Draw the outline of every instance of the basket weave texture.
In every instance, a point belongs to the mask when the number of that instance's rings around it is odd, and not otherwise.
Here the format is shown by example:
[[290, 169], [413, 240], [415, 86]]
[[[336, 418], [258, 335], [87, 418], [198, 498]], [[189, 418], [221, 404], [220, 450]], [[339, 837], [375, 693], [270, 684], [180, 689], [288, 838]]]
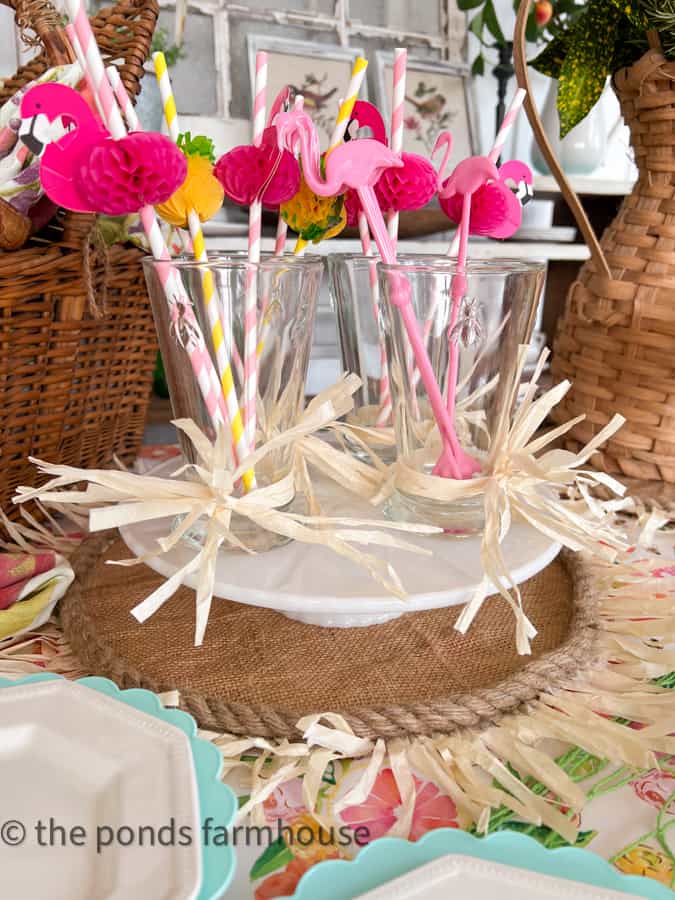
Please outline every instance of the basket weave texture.
[[565, 310], [558, 323], [552, 370], [555, 380], [571, 379], [573, 387], [552, 414], [559, 423], [582, 413], [587, 417], [570, 432], [567, 448], [577, 451], [618, 412], [628, 420], [622, 429], [594, 457], [594, 465], [611, 473], [643, 480], [657, 479], [675, 484], [675, 66], [654, 49], [615, 76], [614, 83], [624, 119], [630, 129], [639, 177], [631, 194], [625, 198], [614, 222], [607, 228], [600, 243], [613, 276], [608, 281], [591, 261], [584, 265], [567, 298]]
[[[155, 331], [140, 261], [143, 254], [138, 249], [118, 244], [106, 249], [99, 236], [94, 216], [61, 211], [53, 221], [20, 250], [0, 252], [0, 454], [0, 507], [11, 517], [18, 515], [10, 500], [17, 486], [33, 484], [36, 470], [26, 459], [30, 455], [60, 463], [95, 468], [109, 463], [114, 455], [129, 463], [136, 455], [141, 441], [157, 349]], [[114, 7], [100, 11], [91, 22], [105, 61], [114, 59], [129, 93], [137, 95], [158, 12], [156, 0], [125, 0]], [[43, 52], [1, 85], [0, 104], [52, 65], [68, 62], [73, 56], [54, 10], [43, 2], [19, 1], [15, 5], [17, 25], [30, 28], [44, 48]]]

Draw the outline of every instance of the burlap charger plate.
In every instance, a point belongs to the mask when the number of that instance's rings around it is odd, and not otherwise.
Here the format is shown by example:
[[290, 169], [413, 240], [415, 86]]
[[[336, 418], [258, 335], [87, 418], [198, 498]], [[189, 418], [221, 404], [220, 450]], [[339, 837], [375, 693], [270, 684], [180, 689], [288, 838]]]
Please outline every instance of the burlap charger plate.
[[531, 657], [517, 656], [511, 627], [504, 627], [511, 614], [500, 597], [486, 603], [466, 637], [453, 630], [460, 608], [411, 613], [385, 624], [365, 628], [337, 629], [304, 625], [271, 610], [215, 599], [203, 647], [194, 648], [194, 590], [183, 588], [142, 626], [130, 614], [130, 609], [159, 585], [162, 578], [144, 565], [128, 568], [106, 565], [106, 560], [128, 558], [128, 549], [118, 537], [104, 536], [86, 542], [72, 560], [78, 577], [61, 606], [62, 626], [73, 651], [87, 671], [110, 678], [123, 687], [143, 687], [159, 692], [178, 690], [182, 707], [192, 714], [204, 729], [272, 738], [298, 738], [297, 721], [303, 716], [328, 710], [341, 713], [358, 736], [372, 738], [448, 732], [464, 727], [482, 727], [574, 676], [594, 658], [596, 604], [588, 577], [579, 561], [564, 555], [522, 586], [525, 611], [538, 630]]

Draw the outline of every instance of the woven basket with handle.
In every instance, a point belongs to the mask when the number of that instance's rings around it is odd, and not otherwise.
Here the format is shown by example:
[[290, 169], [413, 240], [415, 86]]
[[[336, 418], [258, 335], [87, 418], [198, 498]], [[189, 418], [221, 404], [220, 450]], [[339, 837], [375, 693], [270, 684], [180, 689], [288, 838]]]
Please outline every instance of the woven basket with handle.
[[[140, 262], [143, 254], [134, 247], [118, 245], [106, 249], [100, 238], [94, 216], [60, 211], [50, 223], [18, 250], [0, 252], [0, 507], [13, 519], [18, 513], [10, 500], [17, 486], [34, 484], [35, 468], [27, 459], [28, 455], [60, 463], [94, 468], [109, 464], [114, 455], [129, 463], [136, 455], [141, 440], [157, 348], [153, 321]], [[130, 95], [137, 95], [158, 12], [156, 0], [124, 0], [116, 6], [99, 12], [91, 21], [104, 58], [114, 60]], [[42, 0], [12, 0], [18, 25], [42, 44], [43, 52], [0, 86], [0, 104], [52, 65], [74, 60], [56, 11]]]
[[[630, 131], [639, 177], [631, 193], [624, 199], [617, 216], [598, 243], [580, 204], [561, 173], [531, 102], [526, 107], [535, 135], [591, 249], [591, 260], [584, 264], [567, 297], [564, 312], [558, 321], [552, 365], [555, 380], [569, 379], [573, 386], [554, 412], [558, 423], [583, 413], [587, 417], [572, 430], [565, 445], [576, 451], [608, 423], [614, 413], [621, 413], [628, 421], [592, 460], [595, 466], [608, 472], [641, 480], [675, 481], [675, 62], [668, 62], [656, 46], [629, 68], [618, 71], [612, 82]], [[524, 23], [530, 3], [524, 1], [518, 17], [515, 51], [519, 85], [529, 89], [524, 43]]]

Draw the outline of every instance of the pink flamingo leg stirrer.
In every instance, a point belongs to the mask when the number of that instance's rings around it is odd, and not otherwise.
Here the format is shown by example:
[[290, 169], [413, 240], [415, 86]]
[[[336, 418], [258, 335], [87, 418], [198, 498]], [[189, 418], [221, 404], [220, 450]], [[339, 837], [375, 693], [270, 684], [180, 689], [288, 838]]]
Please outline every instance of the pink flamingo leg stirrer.
[[[383, 261], [390, 265], [396, 264], [396, 254], [375, 195], [374, 186], [384, 169], [403, 166], [401, 160], [387, 147], [375, 140], [363, 139], [339, 145], [325, 158], [325, 178], [321, 179], [320, 168], [319, 141], [313, 122], [304, 112], [294, 111], [278, 115], [276, 122], [281, 148], [293, 147], [297, 136], [300, 142], [304, 176], [311, 190], [319, 196], [335, 196], [350, 188], [356, 190]], [[398, 307], [411, 343], [442, 439], [447, 448], [439, 474], [443, 477], [464, 478], [456, 460], [461, 450], [421, 337], [410, 299], [409, 285], [402, 276], [394, 276], [396, 281], [391, 301]]]

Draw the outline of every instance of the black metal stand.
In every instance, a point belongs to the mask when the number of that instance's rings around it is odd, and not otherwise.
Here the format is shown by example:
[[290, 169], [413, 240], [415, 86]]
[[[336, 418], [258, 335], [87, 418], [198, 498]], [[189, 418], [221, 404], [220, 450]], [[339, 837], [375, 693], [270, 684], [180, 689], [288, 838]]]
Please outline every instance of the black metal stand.
[[510, 80], [515, 75], [515, 70], [512, 59], [513, 53], [513, 43], [508, 41], [498, 47], [499, 61], [492, 71], [498, 83], [498, 103], [496, 109], [496, 123], [495, 134], [499, 131], [506, 112], [506, 107], [505, 102], [508, 85]]

